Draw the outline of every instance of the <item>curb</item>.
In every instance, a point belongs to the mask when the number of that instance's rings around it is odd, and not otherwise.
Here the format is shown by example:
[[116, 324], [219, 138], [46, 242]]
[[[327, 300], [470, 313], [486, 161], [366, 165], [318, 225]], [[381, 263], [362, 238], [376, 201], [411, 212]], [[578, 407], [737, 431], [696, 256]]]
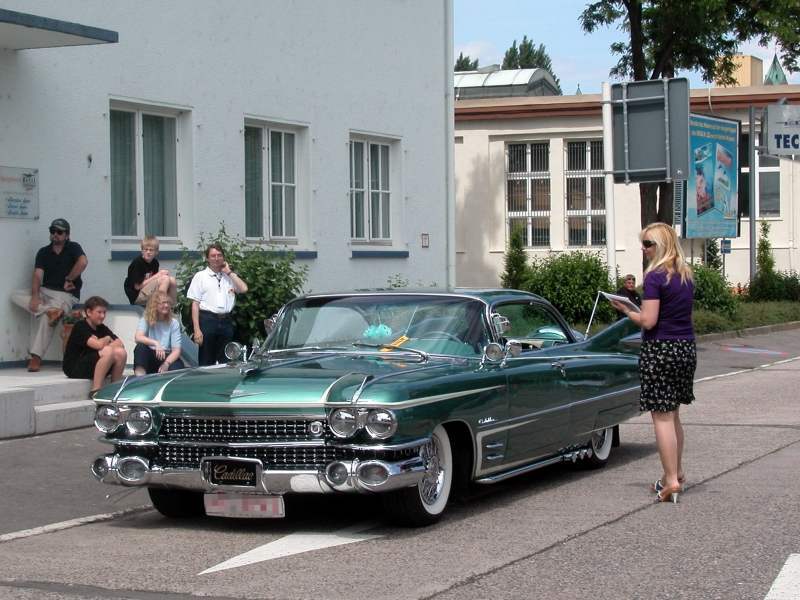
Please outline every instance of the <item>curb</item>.
[[789, 322], [755, 327], [725, 332], [705, 334], [696, 337], [696, 342], [705, 342], [716, 341], [724, 339], [750, 336], [766, 334], [781, 331], [791, 330], [800, 328], [800, 321], [793, 321]]

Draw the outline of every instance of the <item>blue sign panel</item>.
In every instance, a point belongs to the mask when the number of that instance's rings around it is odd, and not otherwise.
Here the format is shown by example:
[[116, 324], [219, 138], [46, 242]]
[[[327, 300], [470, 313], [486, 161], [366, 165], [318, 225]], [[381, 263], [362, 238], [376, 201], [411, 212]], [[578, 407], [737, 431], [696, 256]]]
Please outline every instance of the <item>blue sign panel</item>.
[[703, 115], [690, 114], [689, 123], [690, 149], [690, 176], [687, 182], [687, 190], [684, 238], [736, 238], [738, 231], [738, 148], [740, 123], [736, 121]]

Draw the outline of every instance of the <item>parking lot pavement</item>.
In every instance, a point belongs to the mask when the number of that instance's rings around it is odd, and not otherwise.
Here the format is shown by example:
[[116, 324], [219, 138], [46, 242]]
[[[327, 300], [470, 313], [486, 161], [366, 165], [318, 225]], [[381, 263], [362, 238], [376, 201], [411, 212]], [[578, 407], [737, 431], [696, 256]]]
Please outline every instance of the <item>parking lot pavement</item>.
[[[368, 497], [328, 497], [287, 504], [291, 516], [283, 521], [243, 521], [216, 519], [169, 521], [148, 510], [107, 521], [0, 543], [0, 597], [38, 597], [31, 589], [62, 597], [125, 598], [128, 591], [133, 597], [186, 598], [197, 596], [264, 598], [458, 598], [513, 597], [574, 598], [763, 598], [789, 555], [798, 551], [800, 486], [794, 466], [800, 458], [800, 423], [796, 387], [800, 372], [800, 359], [725, 377], [706, 379], [696, 385], [697, 402], [682, 413], [687, 432], [686, 468], [689, 487], [678, 505], [654, 505], [647, 485], [660, 471], [650, 423], [637, 419], [622, 425], [622, 443], [605, 469], [589, 472], [556, 466], [479, 490], [463, 504], [457, 504], [438, 526], [416, 530], [399, 530], [380, 524], [364, 532], [379, 536], [217, 571], [213, 567], [271, 543], [354, 527], [380, 516], [378, 504]], [[772, 338], [747, 347], [779, 350]]]

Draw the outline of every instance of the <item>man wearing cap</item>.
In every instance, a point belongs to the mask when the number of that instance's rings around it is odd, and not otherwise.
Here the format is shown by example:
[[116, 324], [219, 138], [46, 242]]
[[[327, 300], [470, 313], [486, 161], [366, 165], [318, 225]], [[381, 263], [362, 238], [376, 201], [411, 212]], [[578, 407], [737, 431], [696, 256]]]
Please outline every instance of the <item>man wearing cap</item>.
[[13, 292], [11, 298], [14, 303], [30, 312], [34, 317], [31, 330], [29, 372], [40, 371], [41, 358], [46, 352], [52, 339], [54, 328], [64, 314], [70, 310], [79, 298], [82, 281], [80, 275], [86, 269], [88, 262], [86, 255], [79, 244], [70, 240], [70, 225], [64, 218], [54, 219], [49, 227], [50, 244], [39, 249], [36, 256], [30, 291], [26, 290], [17, 290]]

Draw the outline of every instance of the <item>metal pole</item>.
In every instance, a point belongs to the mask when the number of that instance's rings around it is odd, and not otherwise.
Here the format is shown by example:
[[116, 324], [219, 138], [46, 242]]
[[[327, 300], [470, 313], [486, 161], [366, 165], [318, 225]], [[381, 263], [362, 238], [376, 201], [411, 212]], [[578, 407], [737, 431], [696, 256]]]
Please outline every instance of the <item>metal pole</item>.
[[610, 86], [607, 82], [602, 82], [602, 112], [603, 134], [603, 156], [605, 173], [604, 178], [604, 184], [606, 215], [606, 235], [607, 265], [611, 282], [616, 280], [615, 206], [614, 197], [613, 165], [612, 110]]
[[755, 109], [752, 103], [749, 107], [749, 146], [748, 150], [749, 156], [749, 234], [750, 238], [749, 249], [749, 282], [753, 283], [756, 273], [756, 219], [755, 208], [756, 186], [755, 152], [756, 144]]

